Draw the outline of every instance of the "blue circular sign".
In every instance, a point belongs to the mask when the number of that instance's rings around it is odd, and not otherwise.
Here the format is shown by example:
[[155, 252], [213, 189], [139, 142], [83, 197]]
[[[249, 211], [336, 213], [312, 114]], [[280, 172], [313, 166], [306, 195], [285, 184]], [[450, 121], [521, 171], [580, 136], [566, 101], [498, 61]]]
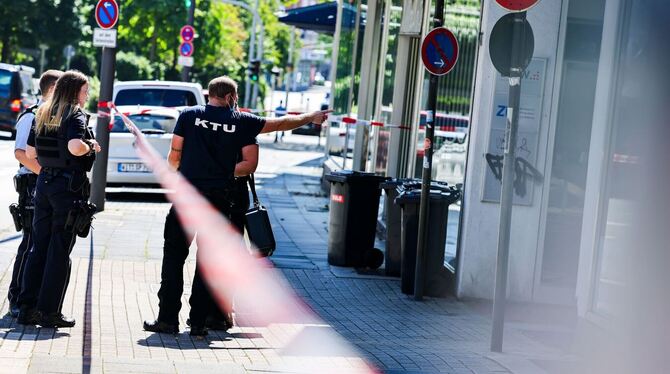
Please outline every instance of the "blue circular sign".
[[179, 52], [180, 50], [180, 55], [183, 56], [188, 57], [192, 55], [194, 51], [194, 47], [192, 43], [190, 42], [184, 42], [180, 45]]
[[115, 26], [118, 20], [119, 14], [119, 10], [118, 5], [115, 0], [100, 0], [97, 4], [95, 10], [95, 16], [97, 24], [103, 29], [107, 29], [111, 28]]
[[453, 33], [446, 28], [442, 27], [438, 27], [430, 31], [423, 40], [421, 51], [421, 55], [424, 65], [429, 72], [435, 75], [443, 75], [449, 73], [454, 67], [457, 61], [459, 52], [458, 42]]

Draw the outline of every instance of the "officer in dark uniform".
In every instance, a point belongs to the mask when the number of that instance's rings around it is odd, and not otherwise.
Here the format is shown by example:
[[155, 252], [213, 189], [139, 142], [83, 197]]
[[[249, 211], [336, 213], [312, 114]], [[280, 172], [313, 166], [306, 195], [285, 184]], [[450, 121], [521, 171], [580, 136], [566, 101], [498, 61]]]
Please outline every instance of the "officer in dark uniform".
[[96, 153], [101, 150], [87, 127], [88, 117], [81, 108], [87, 103], [89, 86], [87, 76], [75, 71], [68, 71], [57, 80], [52, 99], [38, 110], [33, 130], [28, 140], [27, 154], [29, 158], [37, 158], [42, 168], [38, 177], [34, 200], [35, 212], [33, 224], [34, 248], [29, 254], [19, 299], [20, 307], [18, 322], [22, 324], [38, 324], [44, 327], [74, 327], [75, 321], [62, 315], [61, 308], [69, 280], [71, 263], [69, 256], [77, 236], [87, 234], [89, 226], [80, 224], [86, 220], [90, 226], [91, 207], [87, 202], [89, 191], [89, 183], [86, 173], [91, 169]]
[[42, 97], [38, 104], [26, 109], [19, 117], [16, 124], [15, 157], [20, 164], [19, 169], [14, 178], [16, 189], [19, 195], [18, 204], [12, 204], [10, 208], [16, 227], [23, 231], [23, 237], [18, 249], [14, 264], [11, 282], [9, 287], [8, 298], [10, 305], [10, 313], [11, 317], [17, 317], [19, 312], [18, 299], [21, 288], [21, 283], [28, 253], [33, 246], [32, 233], [32, 221], [34, 209], [33, 200], [36, 181], [41, 168], [37, 160], [29, 159], [26, 155], [27, 141], [30, 133], [37, 108], [51, 97], [57, 80], [64, 72], [56, 70], [47, 70], [40, 76], [39, 85]]
[[[265, 118], [237, 111], [237, 83], [228, 77], [218, 77], [209, 82], [209, 105], [188, 108], [181, 113], [175, 128], [168, 160], [169, 164], [176, 169], [206, 197], [213, 206], [230, 219], [232, 199], [231, 192], [234, 183], [234, 175], [247, 175], [254, 171], [245, 170], [251, 163], [238, 162], [238, 152], [246, 153], [256, 146], [255, 138], [260, 132], [287, 131], [311, 122], [322, 123], [327, 117], [328, 111], [320, 111], [298, 116], [287, 116], [279, 118]], [[158, 293], [159, 301], [159, 311], [156, 321], [144, 321], [144, 330], [155, 332], [178, 333], [178, 317], [183, 289], [183, 267], [193, 238], [186, 235], [179, 223], [173, 207], [167, 216], [164, 233], [164, 253], [161, 275], [161, 287]], [[207, 334], [205, 320], [215, 306], [200, 275], [197, 263], [189, 302], [191, 307], [190, 316], [191, 328], [190, 335], [203, 336]]]

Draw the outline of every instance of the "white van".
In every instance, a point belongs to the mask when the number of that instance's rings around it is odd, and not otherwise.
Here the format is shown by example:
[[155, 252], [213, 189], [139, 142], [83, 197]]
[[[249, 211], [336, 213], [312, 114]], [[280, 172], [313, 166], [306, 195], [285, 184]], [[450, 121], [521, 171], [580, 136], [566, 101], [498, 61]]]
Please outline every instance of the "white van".
[[125, 82], [114, 82], [113, 101], [116, 106], [145, 106], [173, 108], [179, 110], [190, 106], [206, 104], [205, 98], [202, 92], [202, 87], [199, 83], [168, 81], [129, 81]]

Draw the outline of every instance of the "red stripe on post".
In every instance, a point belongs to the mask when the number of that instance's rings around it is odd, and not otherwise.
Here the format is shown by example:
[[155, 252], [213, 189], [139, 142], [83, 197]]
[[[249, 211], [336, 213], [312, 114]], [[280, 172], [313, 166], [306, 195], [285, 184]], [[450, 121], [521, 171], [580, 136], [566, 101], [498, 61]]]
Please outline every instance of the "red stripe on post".
[[372, 126], [383, 127], [384, 125], [384, 123], [382, 122], [371, 121], [370, 124]]
[[343, 117], [341, 121], [347, 124], [355, 124], [357, 121], [357, 119], [350, 117]]

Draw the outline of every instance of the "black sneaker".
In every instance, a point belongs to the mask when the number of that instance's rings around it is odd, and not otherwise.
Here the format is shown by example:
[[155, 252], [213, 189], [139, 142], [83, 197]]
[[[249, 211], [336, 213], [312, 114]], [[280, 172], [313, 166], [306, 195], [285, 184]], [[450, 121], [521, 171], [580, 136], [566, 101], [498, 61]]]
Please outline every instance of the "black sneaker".
[[65, 317], [61, 312], [52, 313], [47, 315], [43, 315], [39, 323], [40, 326], [48, 328], [70, 328], [75, 326], [76, 321], [72, 318]]
[[144, 321], [143, 326], [144, 330], [152, 332], [161, 333], [179, 334], [179, 329], [178, 324], [171, 324], [156, 320], [154, 321]]
[[24, 325], [37, 325], [41, 319], [41, 315], [37, 309], [33, 307], [21, 307], [18, 314], [17, 319], [17, 323]]
[[191, 326], [190, 331], [190, 336], [197, 337], [203, 337], [208, 335], [208, 332], [206, 327], [205, 326], [201, 326], [195, 325], [196, 326]]

